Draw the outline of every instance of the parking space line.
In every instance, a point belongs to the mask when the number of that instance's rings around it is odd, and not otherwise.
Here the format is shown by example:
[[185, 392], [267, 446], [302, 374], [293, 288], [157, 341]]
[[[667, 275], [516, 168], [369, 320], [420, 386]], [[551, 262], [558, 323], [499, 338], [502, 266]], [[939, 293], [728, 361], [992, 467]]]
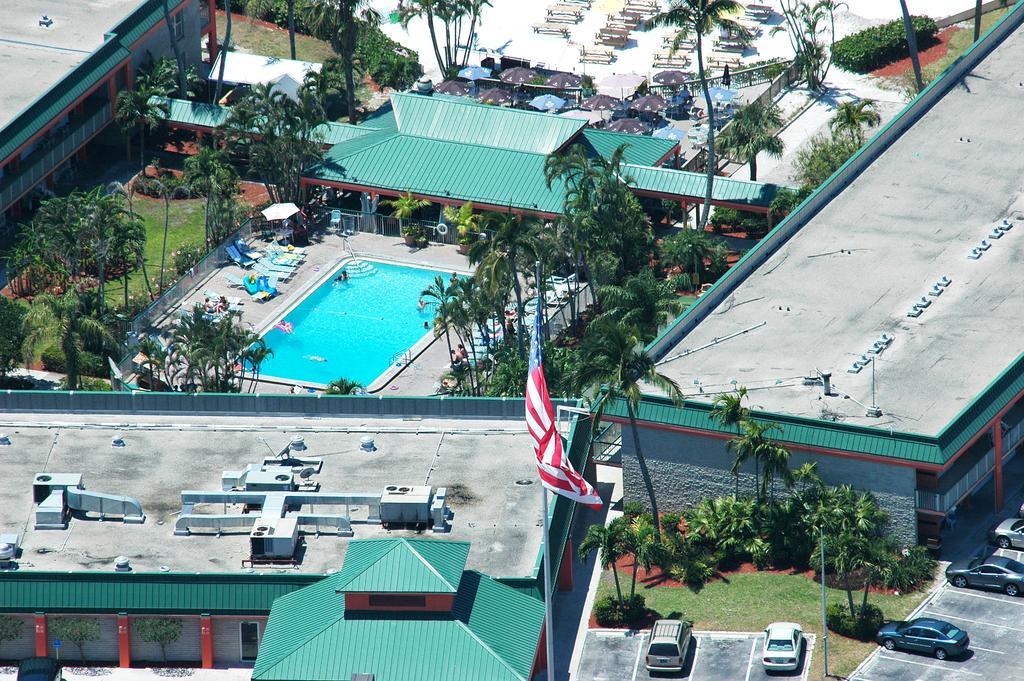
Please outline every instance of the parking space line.
[[953, 593], [965, 596], [966, 597], [990, 600], [1019, 607], [1024, 607], [1024, 603], [1017, 602], [983, 594], [959, 589], [954, 590], [950, 589], [948, 593]]
[[746, 674], [745, 681], [749, 681], [749, 680], [753, 665], [757, 642], [757, 637], [752, 642], [750, 655], [749, 657], [747, 670]]
[[940, 618], [946, 618], [955, 619], [972, 623], [1002, 628], [1020, 632], [1024, 632], [1024, 629], [990, 622], [977, 620], [940, 612], [931, 611], [930, 614], [935, 617]]
[[882, 655], [878, 655], [879, 659], [891, 661], [899, 663], [903, 663], [938, 669], [945, 672], [954, 672], [962, 674], [967, 674], [973, 676], [983, 676], [982, 674], [961, 669], [954, 669], [934, 664], [930, 664], [907, 659]]
[[[696, 644], [690, 666], [690, 674], [687, 681], [694, 681], [694, 674], [696, 670], [697, 661], [701, 648], [702, 636], [695, 636]], [[684, 664], [685, 666], [685, 659]]]
[[637, 650], [635, 661], [633, 667], [632, 681], [636, 680], [639, 669], [640, 660], [642, 652], [644, 648], [644, 643], [646, 639], [646, 636], [641, 637]]
[[1005, 654], [1005, 651], [999, 651], [981, 647], [975, 645], [971, 642], [970, 647], [971, 650], [978, 650], [991, 653], [998, 654]]

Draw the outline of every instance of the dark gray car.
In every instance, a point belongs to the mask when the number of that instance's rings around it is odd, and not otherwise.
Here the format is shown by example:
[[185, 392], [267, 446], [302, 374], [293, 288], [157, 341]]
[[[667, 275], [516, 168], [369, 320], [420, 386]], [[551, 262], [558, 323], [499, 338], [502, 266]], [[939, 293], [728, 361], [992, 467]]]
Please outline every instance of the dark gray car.
[[1000, 590], [1011, 596], [1018, 596], [1024, 589], [1024, 563], [1002, 556], [993, 555], [985, 559], [976, 559], [969, 561], [956, 561], [947, 568], [945, 573], [947, 580], [955, 586], [961, 588], [970, 587]]

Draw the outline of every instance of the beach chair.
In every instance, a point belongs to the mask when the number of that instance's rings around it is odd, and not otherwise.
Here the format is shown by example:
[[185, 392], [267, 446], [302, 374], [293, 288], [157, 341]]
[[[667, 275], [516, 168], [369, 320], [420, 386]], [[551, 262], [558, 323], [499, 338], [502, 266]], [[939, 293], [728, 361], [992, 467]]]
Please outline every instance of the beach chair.
[[223, 276], [227, 283], [233, 287], [240, 288], [245, 288], [244, 283], [241, 278], [226, 272]]
[[234, 245], [239, 253], [239, 254], [257, 261], [261, 256], [260, 252], [250, 248], [243, 239], [239, 238], [235, 240]]
[[244, 268], [250, 268], [256, 261], [250, 257], [244, 256], [238, 252], [237, 248], [234, 245], [228, 244], [225, 249], [227, 255], [230, 260], [236, 264]]
[[261, 263], [257, 263], [255, 267], [256, 271], [269, 277], [276, 276], [286, 281], [292, 277], [294, 273], [294, 268], [275, 266]]

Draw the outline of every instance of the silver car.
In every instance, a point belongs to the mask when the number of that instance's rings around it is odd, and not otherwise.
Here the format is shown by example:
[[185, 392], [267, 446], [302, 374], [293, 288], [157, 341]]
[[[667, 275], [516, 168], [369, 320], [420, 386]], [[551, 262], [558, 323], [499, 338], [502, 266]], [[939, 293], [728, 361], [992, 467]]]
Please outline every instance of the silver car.
[[1005, 549], [1015, 547], [1024, 548], [1024, 519], [1018, 518], [1010, 518], [1003, 521], [990, 531], [990, 541], [1000, 547]]

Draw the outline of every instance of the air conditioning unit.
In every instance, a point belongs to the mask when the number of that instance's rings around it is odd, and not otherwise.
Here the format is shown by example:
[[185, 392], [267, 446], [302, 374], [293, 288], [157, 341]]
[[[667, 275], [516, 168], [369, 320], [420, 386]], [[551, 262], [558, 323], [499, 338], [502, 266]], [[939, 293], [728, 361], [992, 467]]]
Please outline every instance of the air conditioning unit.
[[46, 499], [55, 491], [63, 491], [69, 488], [84, 488], [81, 474], [41, 473], [35, 476], [33, 483], [33, 499], [36, 504], [40, 503]]
[[389, 485], [385, 489], [381, 496], [380, 507], [380, 518], [383, 526], [396, 525], [425, 525], [431, 521], [431, 504], [433, 493], [431, 486], [411, 486]]
[[269, 518], [261, 517], [256, 522], [250, 532], [250, 553], [253, 558], [261, 559], [284, 559], [293, 558], [298, 541], [298, 526], [295, 518]]
[[267, 467], [263, 470], [251, 471], [245, 476], [244, 485], [244, 491], [294, 491], [296, 487], [293, 473], [289, 467], [277, 466], [275, 467]]
[[0, 569], [13, 569], [17, 567], [16, 560], [18, 554], [19, 544], [19, 535], [16, 533], [4, 533], [0, 535]]

